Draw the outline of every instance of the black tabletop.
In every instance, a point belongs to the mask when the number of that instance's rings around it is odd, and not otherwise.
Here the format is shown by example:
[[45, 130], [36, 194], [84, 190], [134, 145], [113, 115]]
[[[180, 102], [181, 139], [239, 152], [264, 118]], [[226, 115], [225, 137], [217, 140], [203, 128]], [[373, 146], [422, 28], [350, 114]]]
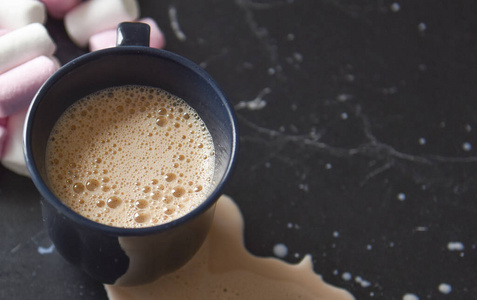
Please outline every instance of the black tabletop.
[[[244, 215], [246, 247], [255, 255], [274, 256], [274, 245], [284, 244], [288, 252], [283, 259], [296, 264], [307, 254], [312, 254], [315, 271], [329, 283], [347, 289], [358, 299], [400, 299], [409, 294], [425, 299], [477, 299], [477, 153], [477, 1], [411, 1], [287, 0], [183, 1], [165, 0], [161, 1], [141, 1], [141, 17], [153, 17], [165, 33], [167, 49], [187, 57], [199, 64], [215, 78], [235, 107], [239, 121], [241, 146], [236, 170], [225, 192], [237, 202]], [[0, 299], [107, 299], [102, 285], [93, 281], [63, 260], [53, 248], [42, 223], [38, 193], [30, 180], [0, 167]], [[68, 40], [61, 21], [48, 20], [47, 27], [58, 44], [57, 56], [63, 63], [83, 53]]]

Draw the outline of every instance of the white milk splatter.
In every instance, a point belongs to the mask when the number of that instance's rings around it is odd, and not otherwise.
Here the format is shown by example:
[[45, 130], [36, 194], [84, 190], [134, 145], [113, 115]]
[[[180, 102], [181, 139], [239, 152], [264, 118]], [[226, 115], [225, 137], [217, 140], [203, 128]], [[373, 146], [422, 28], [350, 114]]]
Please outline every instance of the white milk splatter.
[[447, 249], [450, 251], [460, 251], [464, 250], [464, 245], [460, 242], [449, 242], [447, 245]]
[[400, 6], [399, 3], [395, 3], [397, 2], [393, 3], [392, 2], [391, 9], [393, 12], [398, 12], [400, 10]]
[[180, 27], [177, 16], [177, 11], [175, 7], [170, 5], [168, 13], [170, 21], [171, 29], [172, 27], [173, 32], [177, 38], [177, 39], [181, 41], [185, 41], [186, 40], [186, 36]]
[[265, 107], [267, 103], [263, 98], [267, 94], [271, 93], [271, 89], [267, 87], [266, 87], [259, 93], [255, 99], [248, 101], [240, 101], [235, 107], [236, 110], [243, 109], [245, 108], [249, 110], [259, 110]]
[[352, 275], [348, 272], [344, 272], [342, 275], [342, 279], [348, 281], [352, 279]]
[[462, 149], [465, 151], [469, 151], [472, 150], [472, 145], [468, 142], [464, 142], [462, 145]]
[[38, 253], [42, 255], [46, 254], [50, 254], [53, 253], [53, 252], [55, 248], [53, 244], [48, 247], [47, 248], [39, 246], [37, 249]]
[[287, 246], [281, 243], [277, 243], [273, 248], [273, 251], [274, 255], [278, 257], [283, 258], [288, 254], [288, 250]]
[[427, 28], [426, 24], [421, 22], [421, 23], [418, 24], [418, 29], [420, 32], [424, 32]]
[[343, 102], [353, 99], [353, 95], [347, 94], [338, 94], [340, 95], [336, 96], [336, 100], [342, 102]]
[[441, 283], [438, 287], [439, 292], [440, 292], [444, 294], [449, 294], [452, 290], [452, 286], [446, 283]]
[[372, 284], [369, 281], [365, 280], [361, 277], [360, 276], [356, 276], [355, 278], [355, 282], [356, 282], [361, 285], [361, 286], [365, 288], [370, 286]]
[[428, 231], [428, 227], [424, 226], [419, 226], [415, 228], [415, 231], [424, 232]]
[[404, 295], [402, 299], [403, 300], [419, 300], [419, 297], [413, 294], [408, 293]]

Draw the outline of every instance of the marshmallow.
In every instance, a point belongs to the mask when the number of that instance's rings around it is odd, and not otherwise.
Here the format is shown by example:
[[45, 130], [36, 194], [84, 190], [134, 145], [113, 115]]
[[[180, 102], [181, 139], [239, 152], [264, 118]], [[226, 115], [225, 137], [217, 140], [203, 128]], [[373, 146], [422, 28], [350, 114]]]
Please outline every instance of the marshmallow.
[[7, 134], [7, 130], [5, 126], [0, 125], [0, 157], [2, 157], [4, 141], [5, 141]]
[[46, 12], [44, 4], [38, 1], [31, 1], [5, 0], [0, 0], [0, 27], [8, 29], [16, 29], [27, 25], [33, 23], [39, 23], [44, 24], [46, 20]]
[[139, 20], [139, 22], [145, 23], [149, 25], [150, 27], [150, 47], [161, 49], [165, 47], [165, 40], [164, 36], [162, 32], [157, 24], [154, 19], [150, 18], [144, 18]]
[[11, 30], [5, 29], [0, 28], [0, 36], [2, 36], [9, 32]]
[[12, 69], [0, 75], [0, 117], [3, 117], [11, 115], [27, 107], [38, 90], [45, 81], [58, 69], [58, 65], [54, 61], [49, 58], [44, 56], [40, 56], [30, 61]]
[[0, 117], [0, 158], [2, 155], [2, 151], [7, 131], [6, 127], [8, 118], [4, 117]]
[[0, 74], [10, 69], [26, 62], [34, 58], [42, 55], [49, 56], [53, 55], [56, 49], [56, 45], [49, 35], [45, 27], [38, 23], [33, 23], [7, 33], [0, 37]]
[[71, 10], [81, 2], [83, 0], [39, 0], [42, 2], [46, 5], [46, 8], [50, 16], [51, 16], [56, 19], [63, 19], [67, 12]]
[[91, 52], [107, 48], [111, 48], [116, 46], [116, 34], [117, 36], [116, 30], [112, 29], [104, 31], [97, 33], [91, 36], [89, 40], [89, 48]]
[[55, 65], [58, 70], [61, 66], [61, 63], [57, 57], [53, 56], [48, 56], [48, 57]]
[[7, 125], [7, 134], [4, 142], [3, 156], [2, 154], [1, 161], [2, 165], [8, 169], [20, 175], [29, 176], [28, 169], [27, 169], [23, 153], [23, 129], [27, 111], [27, 109], [9, 117]]
[[[115, 47], [116, 43], [116, 39], [117, 33], [115, 29], [104, 31], [96, 34], [90, 37], [89, 44], [90, 51], [94, 51], [102, 49], [107, 48]], [[151, 30], [150, 33], [150, 47], [157, 48], [159, 49], [164, 48], [165, 42], [164, 36], [157, 24], [152, 18], [143, 18], [138, 21], [149, 25]]]
[[100, 32], [116, 28], [119, 23], [127, 21], [133, 21], [139, 17], [139, 8], [138, 3], [134, 0], [91, 0], [89, 1], [83, 2], [67, 13], [64, 19], [66, 30], [71, 40], [81, 47], [85, 47], [87, 44], [91, 36]]

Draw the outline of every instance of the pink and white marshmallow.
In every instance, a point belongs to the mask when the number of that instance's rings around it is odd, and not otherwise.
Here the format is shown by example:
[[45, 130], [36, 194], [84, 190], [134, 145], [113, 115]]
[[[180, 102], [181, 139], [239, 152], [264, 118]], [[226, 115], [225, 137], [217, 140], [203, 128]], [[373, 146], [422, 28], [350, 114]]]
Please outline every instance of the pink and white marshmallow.
[[2, 157], [4, 143], [7, 133], [6, 124], [7, 126], [7, 120], [9, 120], [5, 117], [0, 117], [0, 157]]
[[16, 29], [27, 25], [33, 23], [39, 23], [44, 24], [46, 20], [46, 12], [45, 5], [39, 1], [27, 0], [0, 0], [0, 28], [12, 29]]
[[0, 36], [2, 36], [9, 32], [11, 30], [0, 28]]
[[0, 37], [0, 74], [41, 55], [48, 56], [52, 56], [56, 49], [56, 45], [49, 35], [46, 29], [42, 24], [37, 23], [33, 23], [9, 32]]
[[6, 127], [0, 126], [0, 157], [2, 156], [3, 150], [4, 145], [7, 134], [7, 130]]
[[22, 111], [9, 117], [7, 125], [7, 134], [5, 138], [3, 152], [1, 158], [1, 162], [3, 166], [12, 171], [20, 175], [29, 177], [28, 169], [27, 169], [23, 154], [23, 139], [22, 141], [24, 123], [25, 121], [27, 110]]
[[12, 69], [0, 75], [0, 117], [9, 116], [27, 108], [36, 93], [41, 86], [59, 67], [57, 63], [50, 58], [44, 56], [40, 56]]
[[91, 36], [100, 32], [116, 28], [119, 23], [129, 21], [133, 21], [139, 17], [139, 6], [136, 0], [92, 0], [83, 2], [67, 13], [64, 19], [66, 30], [71, 40], [81, 47], [86, 47]]
[[[92, 35], [89, 41], [89, 45], [90, 51], [94, 51], [107, 48], [115, 47], [116, 43], [116, 39], [117, 33], [115, 29], [111, 29]], [[143, 18], [138, 21], [149, 25], [151, 30], [150, 31], [150, 47], [161, 49], [165, 47], [165, 39], [163, 34], [156, 22], [151, 18]]]
[[82, 0], [39, 0], [44, 3], [49, 14], [51, 16], [56, 19], [60, 19], [59, 20], [63, 19], [67, 12], [71, 10], [76, 6], [81, 3]]

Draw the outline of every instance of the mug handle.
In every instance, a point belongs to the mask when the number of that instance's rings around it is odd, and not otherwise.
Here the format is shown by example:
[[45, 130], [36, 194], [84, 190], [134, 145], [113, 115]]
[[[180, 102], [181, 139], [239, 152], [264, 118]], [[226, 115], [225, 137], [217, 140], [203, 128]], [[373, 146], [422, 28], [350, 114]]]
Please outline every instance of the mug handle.
[[150, 27], [148, 24], [137, 22], [123, 22], [118, 25], [117, 29], [117, 33], [116, 46], [144, 46], [148, 47], [150, 39]]

